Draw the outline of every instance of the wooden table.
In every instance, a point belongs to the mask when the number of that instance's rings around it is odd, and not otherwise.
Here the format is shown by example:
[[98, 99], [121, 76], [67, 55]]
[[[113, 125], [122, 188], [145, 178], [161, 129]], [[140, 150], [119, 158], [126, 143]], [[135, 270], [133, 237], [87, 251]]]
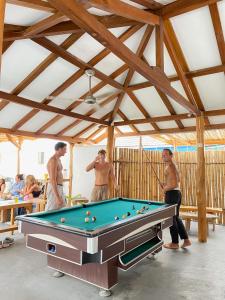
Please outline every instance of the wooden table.
[[[225, 209], [223, 208], [217, 208], [207, 207], [206, 210], [207, 214], [215, 214], [219, 216], [220, 224], [221, 224], [225, 225]], [[180, 208], [180, 212], [197, 212], [198, 210], [197, 206], [183, 206], [183, 204]]]
[[15, 223], [15, 210], [19, 208], [25, 208], [27, 212], [28, 213], [32, 213], [32, 205], [35, 204], [37, 205], [36, 210], [37, 212], [43, 210], [44, 204], [44, 200], [42, 199], [37, 198], [36, 200], [35, 198], [28, 201], [20, 201], [17, 203], [16, 204], [14, 200], [0, 200], [0, 213], [3, 219], [2, 221], [4, 221], [4, 212], [8, 212], [6, 211], [10, 210], [10, 223], [9, 225], [0, 227], [0, 233], [8, 232], [9, 230], [13, 234], [14, 231], [18, 229], [18, 227]]

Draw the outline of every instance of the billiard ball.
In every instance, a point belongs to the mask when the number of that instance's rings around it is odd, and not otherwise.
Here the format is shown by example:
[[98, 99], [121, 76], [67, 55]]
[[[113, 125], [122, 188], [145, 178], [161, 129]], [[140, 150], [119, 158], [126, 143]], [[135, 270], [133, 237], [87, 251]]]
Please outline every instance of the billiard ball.
[[60, 221], [62, 223], [63, 223], [67, 220], [65, 218], [61, 218]]
[[145, 210], [146, 208], [144, 205], [142, 209]]
[[90, 216], [91, 212], [89, 211], [87, 211], [86, 214], [88, 216]]
[[114, 217], [115, 220], [119, 220], [119, 217], [117, 216]]
[[95, 222], [96, 221], [96, 217], [94, 215], [92, 218], [92, 222]]
[[137, 209], [136, 214], [140, 214], [140, 210], [138, 210]]
[[127, 216], [130, 216], [132, 214], [129, 212], [127, 212]]
[[90, 220], [87, 216], [85, 219], [85, 223], [88, 223]]
[[128, 216], [124, 214], [123, 216], [122, 214], [122, 219], [124, 219]]

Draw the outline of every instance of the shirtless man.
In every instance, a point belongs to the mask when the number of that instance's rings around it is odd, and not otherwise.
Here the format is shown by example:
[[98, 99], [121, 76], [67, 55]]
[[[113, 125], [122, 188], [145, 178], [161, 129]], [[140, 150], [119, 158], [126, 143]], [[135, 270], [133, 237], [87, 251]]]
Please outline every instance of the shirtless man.
[[67, 146], [66, 144], [62, 142], [58, 142], [55, 146], [55, 153], [49, 160], [47, 164], [47, 168], [49, 176], [49, 182], [47, 190], [47, 201], [46, 210], [50, 210], [59, 209], [65, 206], [66, 205], [65, 198], [63, 191], [63, 177], [62, 170], [63, 168], [60, 159], [61, 156], [64, 156], [67, 150]]
[[106, 151], [101, 149], [98, 153], [98, 155], [93, 162], [92, 162], [86, 167], [86, 171], [88, 172], [94, 169], [95, 169], [95, 185], [92, 192], [91, 198], [91, 202], [96, 202], [110, 198], [109, 197], [109, 180], [111, 176], [115, 188], [118, 189], [113, 169], [113, 165], [111, 163], [107, 162], [106, 161]]
[[179, 187], [180, 179], [179, 173], [175, 164], [173, 161], [173, 152], [169, 149], [164, 149], [162, 153], [162, 160], [166, 163], [165, 176], [165, 182], [163, 185], [163, 189], [165, 196], [165, 202], [168, 204], [177, 204], [177, 215], [173, 217], [173, 224], [170, 228], [170, 232], [172, 240], [172, 242], [164, 245], [165, 248], [172, 249], [179, 249], [179, 237], [184, 240], [183, 245], [180, 247], [185, 248], [191, 245], [191, 242], [188, 237], [186, 230], [182, 221], [179, 217], [179, 210], [180, 208], [182, 195]]

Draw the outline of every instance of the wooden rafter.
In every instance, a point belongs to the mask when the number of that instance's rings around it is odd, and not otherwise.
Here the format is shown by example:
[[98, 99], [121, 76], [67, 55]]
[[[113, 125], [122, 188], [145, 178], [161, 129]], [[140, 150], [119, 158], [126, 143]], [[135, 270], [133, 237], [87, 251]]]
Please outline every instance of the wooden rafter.
[[[191, 119], [195, 118], [195, 116], [187, 113], [183, 113], [185, 114], [168, 115], [155, 117], [142, 119], [138, 119], [130, 120], [126, 121], [114, 122], [114, 126], [121, 126], [133, 124], [142, 124], [159, 122], [174, 121], [178, 120]], [[221, 110], [216, 110], [204, 111], [203, 113], [204, 117], [216, 116], [220, 116], [224, 115], [225, 117], [225, 109], [219, 109]]]
[[225, 42], [222, 25], [221, 22], [218, 8], [217, 3], [212, 3], [214, 4], [210, 4], [209, 7], [210, 12], [216, 38], [219, 51], [222, 63], [223, 64], [225, 64]]
[[21, 148], [20, 143], [16, 142], [10, 134], [6, 133], [5, 134], [9, 142], [10, 141], [15, 147], [16, 145], [16, 148], [20, 149]]
[[10, 94], [0, 91], [0, 98], [12, 102], [22, 105], [30, 107], [39, 109], [45, 111], [51, 112], [65, 116], [68, 116], [74, 118], [81, 119], [95, 123], [99, 124], [108, 125], [108, 122], [104, 122], [94, 118], [82, 115], [77, 113], [66, 111], [62, 109], [44, 104], [31, 100], [25, 98]]
[[0, 128], [0, 132], [6, 134], [10, 134], [24, 137], [41, 138], [54, 139], [59, 140], [63, 140], [68, 142], [79, 143], [83, 143], [87, 141], [85, 139], [77, 138], [79, 139], [74, 139], [70, 137], [64, 136], [56, 136], [52, 134], [44, 134], [38, 135], [33, 132], [26, 131], [22, 130], [12, 131], [11, 129], [7, 128]]
[[157, 87], [181, 105], [185, 107], [189, 111], [193, 113], [199, 114], [199, 110], [193, 105], [189, 102], [180, 94], [176, 90], [170, 86], [170, 83], [165, 74], [157, 68], [153, 68], [151, 69], [139, 58], [127, 47], [115, 37], [112, 33], [108, 31], [106, 27], [84, 9], [81, 4], [76, 3], [72, 0], [68, 0], [64, 2], [57, 0], [49, 0], [50, 3], [69, 18], [77, 25], [82, 28], [90, 34], [97, 40], [111, 50], [115, 54], [128, 64], [132, 68], [136, 69], [140, 74], [150, 81], [153, 85]]
[[[118, 115], [125, 121], [129, 121], [129, 120], [125, 114], [126, 113], [123, 113], [119, 108], [118, 113]], [[137, 128], [132, 124], [128, 125], [130, 126], [131, 130], [138, 133], [139, 132]]]
[[156, 15], [150, 12], [147, 12], [143, 10], [123, 2], [119, 0], [86, 0], [88, 1], [83, 0], [82, 3], [90, 3], [91, 6], [111, 13], [135, 20], [142, 23], [152, 25], [159, 25], [159, 16]]
[[[189, 71], [189, 68], [183, 53], [180, 45], [177, 38], [172, 26], [171, 22], [169, 20], [165, 20], [164, 25], [164, 33], [165, 43], [170, 56], [176, 70], [178, 74], [178, 76], [189, 100], [196, 105], [199, 109], [199, 110], [204, 111], [204, 107], [198, 91], [194, 82], [193, 79], [187, 79], [184, 73]], [[206, 124], [209, 124], [209, 121], [207, 117], [205, 120]]]
[[161, 10], [161, 15], [165, 18], [170, 18], [178, 15], [183, 14], [196, 9], [206, 6], [210, 4], [215, 3], [220, 1], [222, 0], [179, 0], [175, 1], [170, 4], [164, 6]]
[[3, 40], [4, 24], [5, 8], [5, 0], [1, 0], [0, 5], [0, 75], [1, 73], [1, 62], [3, 50]]
[[[24, 31], [29, 29], [29, 27], [22, 27], [19, 31], [18, 29], [10, 30], [5, 30], [4, 35], [4, 41], [12, 41], [21, 39], [42, 37], [66, 34], [82, 35], [85, 31], [70, 21], [65, 21], [54, 26], [39, 33], [31, 35], [28, 37], [24, 35]], [[108, 28], [113, 28], [129, 26], [141, 25], [143, 26], [144, 25], [134, 20], [127, 19], [119, 16], [112, 15], [110, 16], [103, 16], [97, 17], [98, 20]]]
[[129, 0], [133, 2], [141, 5], [152, 10], [157, 10], [163, 7], [163, 5], [156, 1], [152, 0]]
[[23, 34], [25, 37], [29, 37], [37, 34], [53, 26], [66, 20], [66, 17], [61, 14], [59, 12], [51, 16], [46, 18], [47, 19], [42, 20], [31, 26], [26, 29], [23, 33]]

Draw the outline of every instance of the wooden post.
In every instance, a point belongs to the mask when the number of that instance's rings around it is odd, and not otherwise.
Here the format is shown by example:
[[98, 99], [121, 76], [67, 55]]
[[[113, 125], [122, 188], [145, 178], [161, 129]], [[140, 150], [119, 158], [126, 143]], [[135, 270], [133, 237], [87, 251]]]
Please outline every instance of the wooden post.
[[3, 41], [4, 27], [4, 23], [5, 9], [5, 5], [6, 1], [4, 0], [0, 0], [0, 79], [1, 77], [1, 63], [3, 47]]
[[[107, 135], [107, 158], [110, 163], [113, 163], [114, 141], [114, 126], [108, 126]], [[111, 198], [113, 194], [113, 185], [111, 180], [110, 179], [109, 186], [109, 197]]]
[[198, 209], [198, 238], [199, 242], [207, 242], [207, 230], [206, 209], [206, 196], [205, 175], [205, 164], [204, 143], [204, 117], [202, 113], [200, 116], [197, 116], [196, 120], [196, 124], [197, 146], [197, 168], [196, 181], [197, 189], [196, 193]]
[[68, 206], [71, 206], [72, 189], [73, 171], [73, 159], [74, 155], [73, 154], [74, 148], [74, 144], [72, 143], [70, 143], [70, 153], [69, 168], [69, 193]]

